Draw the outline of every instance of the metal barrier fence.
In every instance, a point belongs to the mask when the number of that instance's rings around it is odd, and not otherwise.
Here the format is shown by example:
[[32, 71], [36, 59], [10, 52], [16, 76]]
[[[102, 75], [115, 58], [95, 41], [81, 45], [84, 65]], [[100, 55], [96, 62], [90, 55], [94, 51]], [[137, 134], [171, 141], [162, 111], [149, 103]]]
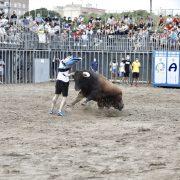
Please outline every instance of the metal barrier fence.
[[104, 51], [108, 50], [115, 51], [149, 51], [153, 48], [151, 48], [151, 43], [149, 38], [139, 38], [135, 39], [126, 37], [128, 36], [114, 35], [95, 35], [87, 37], [87, 39], [79, 38], [78, 39], [71, 37], [52, 37], [54, 38], [51, 42], [51, 48], [53, 49], [57, 49], [57, 46], [59, 49], [66, 50], [64, 49], [75, 50], [92, 50], [99, 51], [104, 50]]
[[[67, 56], [68, 51], [62, 50], [16, 50], [18, 49], [13, 50], [1, 49], [0, 52], [0, 58], [5, 64], [0, 66], [3, 67], [3, 73], [1, 67], [0, 71], [0, 75], [1, 79], [0, 80], [3, 84], [24, 83], [33, 83], [34, 72], [33, 65], [34, 59], [50, 59], [50, 79], [55, 79], [57, 75], [59, 62], [55, 60], [57, 58], [62, 59]], [[151, 69], [152, 63], [151, 59], [152, 53], [148, 52], [123, 52], [101, 51], [70, 51], [77, 55], [82, 57], [82, 61], [81, 61], [73, 67], [72, 71], [79, 70], [89, 70], [92, 62], [95, 57], [98, 63], [98, 72], [103, 75], [109, 79], [111, 78], [110, 62], [114, 60], [120, 64], [121, 60], [127, 56], [127, 53], [132, 61], [137, 57], [138, 57], [141, 63], [140, 77], [140, 81], [145, 82], [151, 82]]]
[[143, 51], [164, 50], [172, 50], [176, 51], [180, 50], [180, 39], [163, 38], [152, 36], [143, 37], [139, 36], [135, 37], [131, 37], [120, 35], [92, 35], [85, 38], [79, 37], [81, 38], [76, 38], [69, 36], [63, 36], [43, 34], [38, 34], [28, 31], [30, 32], [20, 32], [8, 35], [0, 35], [0, 47], [4, 49], [12, 48], [25, 49], [45, 50], [50, 49], [69, 50], [74, 51], [78, 50], [83, 51], [87, 50], [88, 51], [93, 51], [91, 50], [98, 51], [122, 51], [120, 52], [127, 51], [137, 51], [145, 52]]
[[49, 60], [49, 51], [37, 51], [29, 50], [31, 51], [13, 49], [9, 50], [5, 49], [1, 49], [0, 52], [0, 58], [1, 62], [4, 62], [3, 65], [0, 64], [2, 68], [0, 70], [1, 70], [0, 75], [2, 76], [0, 80], [2, 84], [25, 83], [33, 83], [33, 77], [34, 73], [33, 66], [33, 60], [36, 58], [42, 59], [42, 58], [46, 59], [48, 58]]

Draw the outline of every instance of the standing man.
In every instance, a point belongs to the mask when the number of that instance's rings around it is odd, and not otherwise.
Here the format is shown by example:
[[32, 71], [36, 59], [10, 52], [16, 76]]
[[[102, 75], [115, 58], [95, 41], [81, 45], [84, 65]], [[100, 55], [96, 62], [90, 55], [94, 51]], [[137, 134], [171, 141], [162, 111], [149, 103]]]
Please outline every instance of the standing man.
[[98, 63], [95, 57], [91, 64], [91, 67], [94, 72], [97, 72], [98, 70]]
[[10, 18], [11, 18], [11, 21], [12, 25], [16, 25], [17, 19], [17, 15], [15, 11], [13, 11], [13, 13]]
[[124, 76], [124, 81], [127, 85], [129, 81], [130, 67], [131, 63], [129, 55], [127, 55], [125, 60], [124, 63], [125, 64], [124, 67], [125, 71]]
[[3, 60], [0, 60], [0, 84], [2, 84], [4, 80], [3, 75], [4, 77], [4, 68], [5, 64]]
[[118, 72], [120, 79], [120, 80], [123, 84], [124, 80], [125, 66], [125, 61], [123, 57], [122, 59], [119, 66], [119, 74]]
[[110, 69], [112, 76], [112, 82], [115, 82], [117, 76], [118, 68], [118, 64], [115, 59], [111, 62], [110, 63]]
[[138, 58], [136, 58], [134, 62], [133, 61], [131, 68], [132, 66], [132, 79], [133, 77], [131, 85], [133, 85], [134, 80], [135, 82], [135, 86], [137, 86], [138, 82], [140, 69], [141, 65]]
[[63, 97], [64, 98], [62, 98], [59, 109], [57, 115], [60, 116], [64, 116], [63, 108], [66, 103], [67, 95], [68, 97], [69, 81], [69, 76], [73, 75], [75, 73], [69, 73], [71, 66], [80, 60], [82, 59], [80, 58], [76, 58], [72, 56], [68, 56], [67, 58], [60, 60], [60, 62], [58, 70], [59, 71], [57, 77], [55, 88], [55, 94], [53, 98], [51, 107], [50, 114], [53, 114], [54, 112], [54, 108], [58, 99], [61, 93]]

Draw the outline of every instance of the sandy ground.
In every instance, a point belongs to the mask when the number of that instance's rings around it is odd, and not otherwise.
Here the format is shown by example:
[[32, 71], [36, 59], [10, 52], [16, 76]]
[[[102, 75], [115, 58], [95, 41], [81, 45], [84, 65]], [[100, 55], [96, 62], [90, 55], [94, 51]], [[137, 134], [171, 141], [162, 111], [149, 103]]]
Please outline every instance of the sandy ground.
[[[145, 180], [180, 180], [180, 89], [153, 88], [144, 86], [136, 87], [122, 86], [125, 107], [122, 112], [118, 112], [114, 109], [98, 111], [95, 103], [91, 103], [86, 107], [78, 105], [72, 109], [67, 108], [66, 116], [62, 118], [55, 115], [49, 115], [48, 112], [54, 92], [54, 82], [49, 83], [32, 85], [33, 84], [24, 85], [0, 85], [0, 180], [12, 179], [13, 180], [30, 180], [73, 179], [77, 180], [86, 179], [96, 179]], [[77, 93], [73, 89], [73, 82], [70, 91], [70, 95], [68, 99], [68, 103], [72, 102]]]

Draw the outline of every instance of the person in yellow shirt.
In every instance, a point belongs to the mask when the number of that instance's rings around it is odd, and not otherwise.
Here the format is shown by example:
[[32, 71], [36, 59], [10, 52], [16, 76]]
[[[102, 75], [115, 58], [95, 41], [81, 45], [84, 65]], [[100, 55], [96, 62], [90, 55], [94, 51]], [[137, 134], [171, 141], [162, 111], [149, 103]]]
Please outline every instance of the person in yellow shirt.
[[133, 62], [131, 66], [132, 72], [132, 79], [133, 77], [131, 85], [133, 85], [134, 80], [135, 82], [135, 86], [137, 86], [139, 77], [140, 69], [141, 65], [138, 58], [136, 58], [134, 62]]

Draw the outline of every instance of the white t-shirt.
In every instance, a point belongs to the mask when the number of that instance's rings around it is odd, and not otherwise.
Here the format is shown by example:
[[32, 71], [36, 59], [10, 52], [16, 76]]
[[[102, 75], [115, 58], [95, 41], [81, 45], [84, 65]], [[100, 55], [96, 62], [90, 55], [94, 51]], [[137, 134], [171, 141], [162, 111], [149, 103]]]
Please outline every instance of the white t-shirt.
[[[69, 73], [69, 70], [68, 70], [64, 72], [58, 72], [57, 79], [58, 80], [60, 80], [64, 82], [69, 82], [69, 75], [68, 77]], [[64, 68], [64, 64], [63, 66], [62, 61], [60, 61], [59, 68], [65, 69]]]
[[122, 61], [120, 64], [119, 71], [121, 72], [125, 72], [125, 65]]
[[112, 69], [117, 69], [118, 63], [114, 63], [113, 61], [112, 65]]
[[69, 69], [68, 71], [62, 72], [58, 72], [57, 79], [58, 80], [60, 80], [64, 82], [69, 82], [69, 75], [68, 77], [69, 73]]
[[1, 60], [0, 63], [0, 72], [3, 72], [4, 66], [5, 65], [4, 61]]
[[174, 20], [170, 17], [169, 16], [166, 20], [166, 22], [167, 24], [172, 22]]

